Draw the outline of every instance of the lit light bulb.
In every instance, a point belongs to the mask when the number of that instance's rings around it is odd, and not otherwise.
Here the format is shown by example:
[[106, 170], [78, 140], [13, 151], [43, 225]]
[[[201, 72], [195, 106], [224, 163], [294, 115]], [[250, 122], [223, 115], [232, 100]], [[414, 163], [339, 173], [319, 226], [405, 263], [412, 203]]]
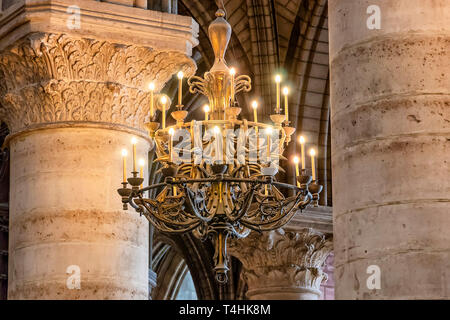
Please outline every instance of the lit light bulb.
[[256, 100], [252, 102], [252, 107], [253, 109], [257, 109], [258, 107], [258, 103]]
[[123, 157], [126, 157], [128, 155], [128, 151], [126, 149], [122, 149], [121, 153]]
[[302, 136], [300, 136], [299, 139], [300, 144], [304, 144], [305, 142], [305, 138]]
[[169, 135], [173, 135], [172, 136], [174, 135], [174, 130], [175, 129], [171, 128], [169, 130]]
[[281, 76], [280, 75], [276, 75], [275, 77], [275, 81], [276, 83], [280, 83], [281, 81]]
[[209, 105], [205, 105], [203, 108], [204, 112], [206, 113], [210, 111], [210, 109]]
[[293, 159], [293, 162], [296, 164], [298, 164], [300, 160], [299, 157], [295, 156]]
[[144, 167], [145, 163], [145, 161], [142, 157], [139, 161], [139, 165], [140, 167]]
[[311, 157], [313, 157], [317, 154], [316, 153], [315, 149], [310, 149], [310, 153], [309, 151]]
[[236, 69], [235, 68], [231, 68], [230, 70], [230, 74], [233, 75], [237, 74], [236, 73]]
[[216, 126], [213, 128], [214, 132], [214, 133], [219, 134], [220, 132], [220, 128], [217, 126]]
[[184, 76], [183, 72], [181, 70], [180, 73], [179, 71], [177, 75], [178, 79], [182, 79]]
[[289, 88], [288, 87], [284, 87], [283, 90], [283, 95], [288, 95], [289, 93]]
[[272, 127], [267, 127], [266, 129], [266, 133], [269, 135], [271, 135], [273, 131]]
[[150, 82], [149, 85], [149, 90], [154, 91], [155, 89], [155, 84], [152, 82]]
[[131, 143], [134, 145], [136, 145], [138, 141], [137, 142], [137, 138], [134, 137], [131, 139]]
[[167, 97], [166, 96], [162, 96], [160, 100], [163, 105], [165, 105], [167, 102]]

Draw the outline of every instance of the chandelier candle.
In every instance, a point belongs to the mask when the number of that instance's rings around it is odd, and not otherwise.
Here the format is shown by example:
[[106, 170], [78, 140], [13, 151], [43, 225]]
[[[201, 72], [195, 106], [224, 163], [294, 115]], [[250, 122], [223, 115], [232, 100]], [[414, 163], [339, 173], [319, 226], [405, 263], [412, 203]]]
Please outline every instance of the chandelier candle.
[[[141, 158], [139, 161], [140, 171], [140, 178], [143, 178], [143, 171], [145, 163], [145, 160]], [[143, 182], [140, 187], [142, 188], [143, 186]]]
[[177, 76], [179, 80], [178, 79], [179, 84], [178, 89], [178, 105], [181, 106], [182, 104], [182, 83], [184, 75], [182, 71], [178, 72]]
[[205, 113], [205, 121], [208, 121], [210, 108], [209, 105], [205, 105], [203, 109]]
[[235, 98], [235, 80], [236, 70], [235, 68], [231, 68], [230, 70], [231, 84], [231, 102], [233, 105]]
[[254, 117], [254, 122], [256, 123], [258, 122], [257, 113], [258, 104], [257, 101], [253, 101], [252, 104], [253, 111]]
[[[298, 176], [299, 177], [300, 176], [299, 169], [299, 159], [296, 155], [293, 159], [293, 161], [295, 165], [296, 177], [296, 181]], [[300, 184], [297, 180], [297, 186], [300, 187]]]
[[123, 149], [121, 153], [122, 154], [123, 162], [123, 183], [127, 183], [126, 165], [126, 158], [128, 154], [128, 151], [125, 149]]
[[136, 159], [136, 148], [137, 140], [134, 136], [131, 140], [131, 142], [133, 146], [133, 172], [137, 172]]
[[171, 128], [169, 130], [169, 162], [173, 162], [173, 142], [174, 130], [175, 129]]
[[315, 161], [315, 157], [316, 153], [315, 149], [311, 149], [310, 152], [311, 159], [312, 173], [312, 180], [315, 181], [316, 179]]
[[162, 129], [165, 129], [166, 112], [166, 108], [167, 98], [164, 96], [162, 96], [160, 102], [161, 100], [162, 108]]
[[276, 75], [275, 77], [276, 87], [276, 113], [279, 114], [280, 114], [280, 89], [281, 77], [280, 75]]
[[301, 137], [300, 135], [299, 140], [301, 147], [301, 158], [302, 166], [302, 170], [305, 170], [306, 166], [305, 165], [305, 139], [302, 135]]
[[273, 131], [271, 127], [269, 127], [266, 129], [267, 139], [267, 160], [269, 163], [270, 165], [271, 159], [271, 136]]
[[149, 86], [150, 94], [150, 120], [151, 122], [154, 115], [154, 92], [155, 86], [153, 82], [150, 82]]
[[284, 87], [283, 89], [283, 93], [285, 102], [285, 114], [286, 118], [285, 122], [287, 123], [289, 122], [288, 115], [289, 117], [288, 100], [288, 95], [289, 91], [288, 87]]

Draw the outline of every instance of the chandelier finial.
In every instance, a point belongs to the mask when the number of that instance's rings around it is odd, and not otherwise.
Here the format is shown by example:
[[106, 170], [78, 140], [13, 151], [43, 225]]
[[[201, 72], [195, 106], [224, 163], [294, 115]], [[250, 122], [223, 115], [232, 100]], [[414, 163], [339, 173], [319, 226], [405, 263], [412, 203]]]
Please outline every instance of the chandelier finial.
[[[214, 51], [215, 57], [215, 61], [213, 66], [210, 72], [220, 71], [229, 72], [229, 69], [226, 64], [225, 59], [225, 54], [231, 37], [232, 29], [230, 25], [225, 18], [226, 13], [224, 9], [223, 2], [221, 1], [215, 1], [218, 3], [218, 8], [219, 8], [216, 13], [216, 18], [210, 25], [208, 30], [211, 43]], [[220, 2], [222, 2], [220, 6], [219, 4]]]

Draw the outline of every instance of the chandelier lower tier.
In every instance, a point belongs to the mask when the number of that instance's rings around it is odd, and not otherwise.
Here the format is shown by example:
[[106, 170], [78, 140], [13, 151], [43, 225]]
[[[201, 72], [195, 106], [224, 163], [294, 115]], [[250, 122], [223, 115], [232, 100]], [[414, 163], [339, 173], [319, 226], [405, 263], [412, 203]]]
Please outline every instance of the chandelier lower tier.
[[209, 105], [205, 107], [205, 120], [185, 122], [188, 113], [183, 108], [181, 100], [181, 86], [183, 74], [179, 73], [179, 91], [177, 109], [171, 115], [176, 121], [175, 125], [166, 127], [166, 107], [169, 101], [167, 97], [163, 97], [156, 102], [156, 108], [161, 111], [162, 123], [154, 122], [153, 89], [150, 85], [151, 95], [150, 121], [146, 125], [155, 145], [158, 160], [161, 164], [162, 182], [143, 187], [144, 178], [136, 170], [136, 145], [134, 144], [132, 176], [127, 178], [124, 159], [124, 180], [118, 192], [122, 199], [124, 211], [129, 205], [148, 219], [153, 226], [162, 232], [179, 234], [189, 232], [203, 240], [212, 239], [215, 249], [214, 259], [216, 279], [219, 283], [227, 282], [228, 265], [227, 242], [228, 238], [244, 238], [252, 231], [261, 232], [273, 230], [282, 227], [297, 213], [310, 205], [317, 205], [322, 188], [315, 176], [314, 157], [311, 153], [312, 175], [306, 174], [304, 154], [304, 139], [302, 143], [301, 172], [296, 161], [296, 186], [276, 181], [276, 174], [283, 170], [278, 163], [283, 157], [284, 148], [290, 141], [295, 128], [289, 127], [287, 99], [285, 105], [285, 113], [281, 114], [280, 97], [280, 77], [276, 76], [277, 94], [277, 103], [274, 114], [270, 116], [273, 124], [257, 122], [257, 103], [253, 103], [254, 121], [238, 118], [242, 110], [235, 104], [235, 95], [240, 92], [250, 92], [252, 79], [244, 75], [235, 77], [235, 70], [227, 67], [224, 58], [231, 34], [231, 27], [225, 19], [225, 12], [220, 8], [216, 13], [216, 18], [209, 27], [209, 36], [215, 55], [215, 64], [203, 77], [193, 76], [188, 81], [190, 93], [202, 93], [209, 99]]

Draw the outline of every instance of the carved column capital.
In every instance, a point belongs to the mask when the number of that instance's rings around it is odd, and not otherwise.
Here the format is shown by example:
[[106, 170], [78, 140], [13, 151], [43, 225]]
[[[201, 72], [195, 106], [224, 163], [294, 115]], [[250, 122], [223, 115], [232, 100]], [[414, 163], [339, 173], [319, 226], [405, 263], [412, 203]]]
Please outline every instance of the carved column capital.
[[245, 239], [232, 241], [230, 245], [230, 254], [238, 258], [243, 263], [243, 276], [248, 286], [247, 296], [252, 299], [287, 299], [291, 298], [300, 299], [317, 299], [320, 295], [320, 284], [327, 279], [327, 275], [322, 271], [322, 267], [327, 257], [332, 250], [331, 236], [315, 231], [311, 227], [296, 231], [285, 231], [281, 229], [261, 234], [253, 232]]
[[176, 71], [181, 70], [188, 76], [195, 72], [195, 63], [183, 53], [175, 51], [160, 51], [133, 45], [122, 45], [109, 42], [71, 36], [64, 34], [42, 33], [33, 33], [0, 52], [0, 116], [9, 126], [12, 133], [35, 127], [76, 122], [86, 122], [118, 125], [127, 128], [145, 131], [143, 124], [149, 112], [149, 102], [148, 83], [153, 80], [158, 92]]

